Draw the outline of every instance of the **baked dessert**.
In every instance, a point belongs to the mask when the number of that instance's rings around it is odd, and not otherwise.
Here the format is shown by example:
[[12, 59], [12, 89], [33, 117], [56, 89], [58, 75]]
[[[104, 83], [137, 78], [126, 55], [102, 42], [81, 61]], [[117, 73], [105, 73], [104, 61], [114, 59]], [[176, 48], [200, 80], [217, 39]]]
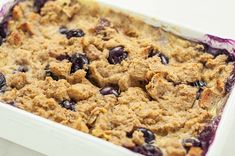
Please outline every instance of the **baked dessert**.
[[164, 155], [173, 156], [195, 156], [204, 155], [213, 139], [220, 118], [220, 114], [234, 82], [234, 56], [225, 50], [216, 49], [204, 44], [187, 40], [165, 31], [161, 28], [149, 25], [136, 18], [86, 1], [66, 0], [49, 1], [45, 0], [26, 0], [16, 4], [9, 15], [0, 25], [0, 83], [1, 93], [0, 98], [2, 102], [95, 136], [124, 147], [141, 154], [149, 156], [160, 156]]

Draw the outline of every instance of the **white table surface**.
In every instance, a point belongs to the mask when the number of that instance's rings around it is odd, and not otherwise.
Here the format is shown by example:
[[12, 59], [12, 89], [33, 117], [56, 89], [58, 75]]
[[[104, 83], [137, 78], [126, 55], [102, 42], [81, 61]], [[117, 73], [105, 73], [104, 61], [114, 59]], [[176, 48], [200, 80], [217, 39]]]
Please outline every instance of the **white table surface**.
[[[118, 6], [141, 13], [157, 18], [166, 20], [166, 21], [181, 25], [196, 30], [227, 38], [235, 39], [235, 19], [234, 21], [235, 11], [234, 7], [235, 5], [235, 0], [100, 0], [107, 3], [115, 4]], [[43, 156], [43, 155], [2, 139], [0, 139], [0, 156]], [[0, 3], [4, 1], [0, 0]]]

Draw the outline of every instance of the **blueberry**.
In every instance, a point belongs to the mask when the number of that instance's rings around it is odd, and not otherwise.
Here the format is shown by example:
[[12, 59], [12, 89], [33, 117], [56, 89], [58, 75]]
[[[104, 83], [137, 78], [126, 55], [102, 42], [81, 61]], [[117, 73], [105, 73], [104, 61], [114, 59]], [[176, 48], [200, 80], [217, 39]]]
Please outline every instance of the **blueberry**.
[[62, 34], [66, 34], [68, 31], [67, 27], [63, 26], [59, 28], [59, 32]]
[[146, 143], [149, 143], [153, 141], [154, 139], [155, 141], [155, 136], [153, 132], [151, 130], [141, 127], [139, 127], [135, 129], [128, 133], [127, 132], [127, 137], [131, 138], [133, 133], [135, 132], [133, 131], [138, 131], [142, 132]]
[[41, 9], [48, 0], [34, 0], [34, 8], [35, 12], [39, 13], [41, 10]]
[[19, 66], [18, 71], [21, 72], [27, 72], [28, 71], [28, 67], [26, 66]]
[[161, 63], [165, 65], [168, 64], [169, 64], [169, 58], [163, 54], [157, 51], [153, 50], [151, 50], [148, 56], [149, 57], [157, 56], [160, 57], [161, 61]]
[[208, 84], [206, 82], [200, 80], [190, 83], [190, 85], [196, 87], [201, 88], [206, 86]]
[[102, 95], [107, 95], [112, 94], [116, 96], [117, 98], [119, 96], [120, 92], [119, 91], [119, 87], [114, 85], [112, 86], [107, 86], [101, 89], [100, 92]]
[[117, 64], [122, 63], [120, 62], [128, 57], [128, 54], [125, 50], [124, 52], [124, 47], [122, 46], [117, 46], [117, 47], [110, 49], [109, 53], [108, 60], [110, 64]]
[[72, 111], [75, 111], [75, 108], [76, 102], [72, 101], [65, 100], [61, 102], [60, 105], [64, 108], [68, 109]]
[[70, 62], [72, 63], [71, 72], [72, 73], [73, 73], [80, 69], [83, 69], [84, 65], [85, 65], [89, 64], [89, 60], [88, 59], [85, 55], [77, 53], [73, 55], [70, 57]]
[[7, 31], [8, 23], [7, 21], [0, 24], [0, 35], [2, 38], [6, 38], [8, 30]]
[[190, 148], [193, 147], [201, 147], [201, 143], [198, 139], [194, 138], [186, 138], [188, 139], [183, 139], [182, 143], [184, 147], [188, 152]]
[[0, 91], [4, 91], [5, 85], [6, 87], [6, 81], [5, 77], [1, 72], [0, 74]]
[[146, 156], [163, 156], [163, 154], [161, 150], [157, 147], [154, 146], [150, 144], [143, 144], [145, 145], [140, 145], [132, 147], [128, 147], [128, 149], [134, 152], [139, 153]]
[[65, 33], [67, 38], [69, 39], [73, 37], [83, 37], [85, 34], [82, 29], [75, 29], [77, 30], [73, 29], [71, 30], [70, 30], [66, 32], [63, 33]]
[[54, 74], [54, 73], [49, 70], [49, 66], [48, 64], [45, 68], [45, 73], [46, 77], [50, 77], [54, 80], [58, 81], [59, 79], [59, 77]]
[[62, 26], [59, 28], [59, 32], [62, 34], [66, 35], [67, 39], [69, 39], [73, 37], [83, 37], [85, 34], [82, 29], [74, 29], [68, 30], [68, 28], [64, 26]]
[[97, 33], [101, 33], [99, 32], [105, 29], [105, 27], [109, 27], [110, 25], [110, 21], [108, 21], [108, 20], [104, 18], [100, 18], [98, 25], [95, 27], [95, 32]]

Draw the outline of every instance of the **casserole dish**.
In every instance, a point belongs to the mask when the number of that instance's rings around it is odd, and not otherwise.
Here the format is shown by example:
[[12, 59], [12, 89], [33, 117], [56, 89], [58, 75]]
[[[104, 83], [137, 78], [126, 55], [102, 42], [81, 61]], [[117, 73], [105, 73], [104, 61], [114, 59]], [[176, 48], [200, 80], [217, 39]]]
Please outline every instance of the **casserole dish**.
[[[198, 41], [209, 44], [209, 46], [213, 46], [214, 48], [218, 48], [227, 49], [227, 53], [228, 51], [231, 53], [228, 53], [230, 57], [230, 54], [233, 59], [233, 55], [232, 53], [234, 49], [233, 48], [233, 41], [229, 40], [226, 40], [218, 38], [213, 36], [207, 35], [203, 35], [199, 33], [194, 33], [189, 31], [189, 30], [181, 28], [178, 28], [174, 26], [170, 26], [170, 24], [166, 24], [165, 22], [156, 21], [146, 17], [144, 18], [145, 22], [149, 23], [157, 27], [160, 26], [164, 28], [165, 28], [165, 30], [173, 32], [178, 35], [180, 35], [183, 37], [189, 38], [192, 40]], [[162, 58], [163, 55], [158, 55]], [[67, 36], [67, 38], [70, 38], [68, 35]], [[163, 62], [163, 64], [167, 61]], [[232, 80], [234, 79], [232, 78], [231, 78]], [[231, 87], [230, 85], [229, 88]], [[138, 16], [137, 14], [136, 16]], [[166, 61], [166, 58], [165, 59]]]

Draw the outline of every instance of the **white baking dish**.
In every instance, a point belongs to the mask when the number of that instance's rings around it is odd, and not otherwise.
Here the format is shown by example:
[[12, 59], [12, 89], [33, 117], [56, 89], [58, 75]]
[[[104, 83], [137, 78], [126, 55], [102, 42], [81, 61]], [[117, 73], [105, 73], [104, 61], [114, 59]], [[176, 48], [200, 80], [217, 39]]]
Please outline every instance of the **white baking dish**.
[[[24, 111], [5, 104], [0, 103], [0, 137], [33, 150], [45, 155], [58, 156], [62, 156], [66, 155], [71, 156], [75, 155], [118, 156], [122, 155], [124, 156], [133, 155], [135, 154], [123, 148], [81, 132], [48, 120]], [[235, 129], [235, 119], [235, 101], [235, 90], [234, 88], [229, 98], [223, 113], [222, 118], [217, 131], [215, 139], [206, 156], [216, 156], [223, 155], [230, 156], [234, 155], [233, 142], [233, 138], [235, 138], [235, 133], [233, 132]], [[235, 51], [235, 42], [231, 40], [226, 40], [207, 35], [188, 29], [168, 23], [163, 20], [156, 20], [150, 17], [146, 17], [135, 13], [127, 12], [132, 15], [138, 16], [147, 22], [155, 26], [161, 26], [167, 30], [186, 38], [205, 42], [215, 47], [228, 49], [230, 52]], [[122, 10], [113, 6], [112, 6], [115, 9]], [[0, 0], [0, 3], [4, 1]]]

